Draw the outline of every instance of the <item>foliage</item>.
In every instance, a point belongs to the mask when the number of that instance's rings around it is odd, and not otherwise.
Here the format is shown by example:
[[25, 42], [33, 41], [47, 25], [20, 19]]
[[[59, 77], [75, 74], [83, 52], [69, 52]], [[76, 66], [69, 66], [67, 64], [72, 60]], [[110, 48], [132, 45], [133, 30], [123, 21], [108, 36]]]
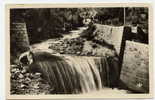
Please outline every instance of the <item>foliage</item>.
[[[29, 36], [31, 45], [33, 43], [34, 43], [38, 42], [42, 40], [50, 38], [60, 37], [63, 35], [61, 34], [67, 33], [71, 30], [83, 25], [83, 19], [91, 19], [96, 23], [109, 25], [120, 26], [125, 24], [126, 25], [132, 25], [135, 23], [140, 25], [140, 27], [142, 27], [147, 34], [148, 32], [148, 9], [146, 8], [126, 8], [116, 7], [114, 8], [44, 8], [24, 9], [12, 9], [11, 12], [11, 21], [22, 21], [24, 20], [26, 22]], [[124, 15], [124, 9], [125, 11], [125, 16]], [[124, 23], [124, 18], [125, 18], [125, 22]]]
[[141, 29], [142, 28], [145, 34], [148, 34], [148, 8], [143, 8], [137, 7], [135, 8], [126, 8], [126, 16], [125, 21], [126, 19], [126, 25], [130, 25], [134, 26], [138, 25]]

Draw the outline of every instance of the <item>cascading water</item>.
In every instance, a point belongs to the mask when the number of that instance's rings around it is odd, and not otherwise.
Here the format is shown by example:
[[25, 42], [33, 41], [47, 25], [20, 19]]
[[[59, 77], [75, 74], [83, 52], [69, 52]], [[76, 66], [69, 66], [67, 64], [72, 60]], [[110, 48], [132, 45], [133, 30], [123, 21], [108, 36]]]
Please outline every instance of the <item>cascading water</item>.
[[43, 73], [43, 77], [44, 75], [48, 80], [50, 84], [53, 88], [53, 93], [60, 94], [66, 94], [85, 93], [93, 91], [101, 90], [102, 89], [106, 86], [109, 86], [110, 82], [109, 69], [110, 68], [106, 57], [88, 57], [80, 56], [82, 57], [76, 56], [56, 56], [46, 53], [48, 54], [46, 54], [42, 52], [40, 53], [34, 53], [34, 63], [29, 67], [32, 69], [34, 68], [35, 72], [37, 70]]
[[100, 89], [102, 88], [102, 84], [100, 74], [100, 72], [97, 66], [97, 63], [96, 65], [94, 59], [90, 57], [91, 58], [85, 57], [81, 58], [77, 57], [68, 57], [67, 61], [71, 68], [72, 69], [74, 69], [76, 71], [79, 78], [80, 84], [82, 91], [83, 92], [88, 92], [92, 90]]

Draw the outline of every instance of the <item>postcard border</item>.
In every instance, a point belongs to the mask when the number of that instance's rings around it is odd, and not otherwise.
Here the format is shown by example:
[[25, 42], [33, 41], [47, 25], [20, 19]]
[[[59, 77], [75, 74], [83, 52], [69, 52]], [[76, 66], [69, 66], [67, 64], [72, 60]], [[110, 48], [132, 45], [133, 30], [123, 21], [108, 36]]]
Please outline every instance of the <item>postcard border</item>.
[[[63, 98], [153, 98], [153, 61], [153, 24], [153, 14], [152, 7], [154, 6], [149, 3], [79, 3], [75, 4], [70, 3], [68, 4], [64, 3], [66, 4], [6, 4], [5, 7], [6, 16], [5, 17], [6, 28], [5, 43], [6, 46], [5, 51], [5, 56], [6, 65], [5, 69], [6, 75], [6, 87], [5, 85], [6, 91], [6, 98], [9, 99], [20, 100], [21, 98], [32, 99], [48, 99], [53, 98], [58, 99]], [[148, 7], [149, 9], [149, 75], [150, 93], [148, 94], [108, 94], [104, 95], [102, 94], [92, 95], [87, 94], [85, 95], [10, 95], [10, 75], [11, 77], [10, 70], [10, 29], [10, 14], [9, 16], [10, 12], [9, 9], [14, 8], [59, 8], [57, 7], [62, 8], [68, 8], [91, 7]]]

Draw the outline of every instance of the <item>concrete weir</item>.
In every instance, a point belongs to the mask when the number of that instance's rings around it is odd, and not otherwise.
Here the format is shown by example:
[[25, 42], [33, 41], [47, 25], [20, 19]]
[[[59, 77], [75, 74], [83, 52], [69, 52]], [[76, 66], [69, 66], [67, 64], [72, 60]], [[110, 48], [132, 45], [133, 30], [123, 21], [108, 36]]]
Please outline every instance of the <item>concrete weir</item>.
[[[113, 63], [114, 61], [115, 60], [110, 60], [105, 57], [96, 57], [76, 56], [71, 56], [67, 55], [61, 56], [63, 55], [57, 56], [56, 56], [46, 52], [35, 52], [33, 58], [34, 58], [34, 62], [30, 65], [31, 70], [35, 69], [35, 72], [37, 68], [48, 80], [50, 84], [54, 89], [55, 93], [61, 94], [66, 93], [85, 93], [89, 92], [103, 89], [105, 87], [110, 87], [117, 83], [119, 77], [118, 70], [118, 66], [115, 65], [109, 64], [109, 61], [113, 61], [111, 62], [110, 63]], [[112, 73], [114, 74], [109, 74]]]
[[126, 41], [126, 45], [124, 53], [123, 62], [120, 78], [130, 89], [135, 91], [136, 92], [141, 92], [148, 93], [149, 91], [149, 46], [145, 44], [135, 42], [131, 41]]

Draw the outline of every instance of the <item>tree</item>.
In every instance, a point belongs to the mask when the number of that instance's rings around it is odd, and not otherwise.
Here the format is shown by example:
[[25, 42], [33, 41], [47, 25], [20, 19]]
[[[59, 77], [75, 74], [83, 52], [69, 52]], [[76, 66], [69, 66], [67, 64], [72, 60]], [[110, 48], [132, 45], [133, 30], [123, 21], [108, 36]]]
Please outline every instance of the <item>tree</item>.
[[14, 62], [16, 58], [17, 59], [20, 55], [20, 54], [28, 50], [29, 50], [29, 41], [27, 32], [26, 23], [24, 21], [24, 10], [19, 10], [11, 9], [10, 12], [10, 48], [11, 58], [11, 62]]

